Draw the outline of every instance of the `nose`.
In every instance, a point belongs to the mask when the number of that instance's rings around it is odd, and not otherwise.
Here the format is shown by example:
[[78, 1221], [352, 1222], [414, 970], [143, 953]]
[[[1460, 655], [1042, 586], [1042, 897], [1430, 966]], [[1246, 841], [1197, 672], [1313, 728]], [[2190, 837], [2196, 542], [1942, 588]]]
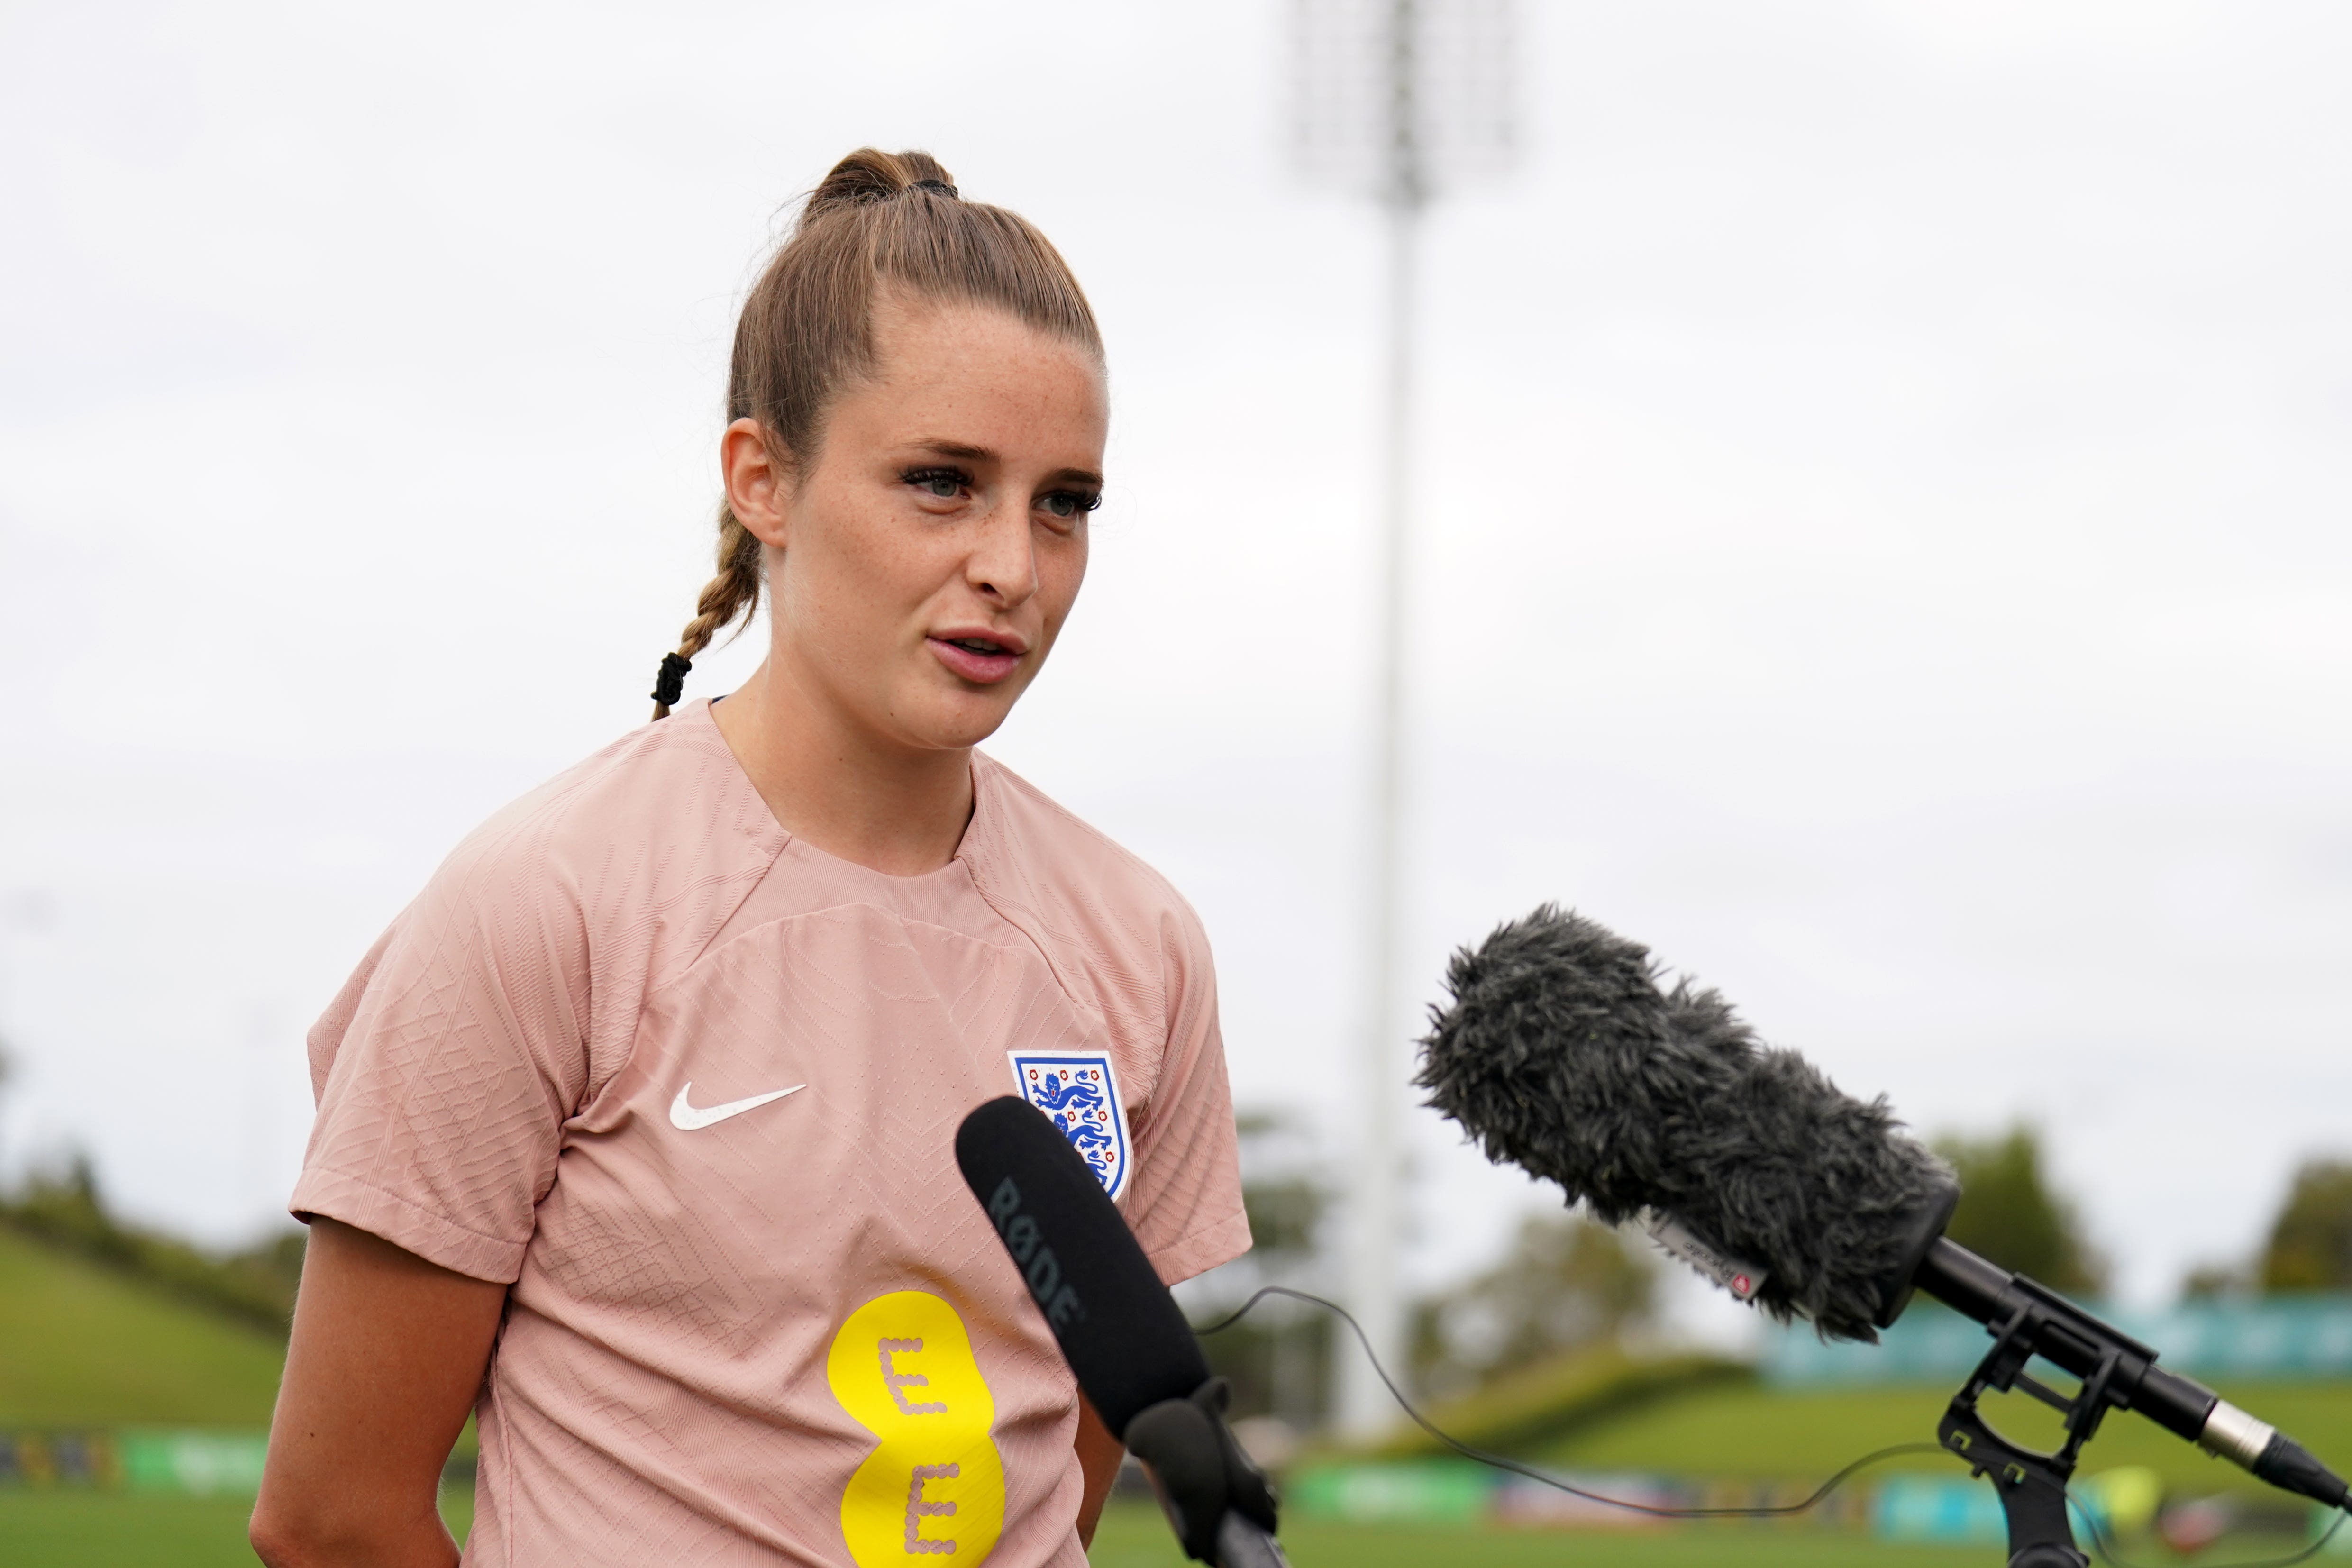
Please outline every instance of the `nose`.
[[1024, 510], [1001, 505], [993, 509], [978, 528], [965, 568], [967, 582], [974, 590], [1006, 609], [1018, 606], [1038, 591], [1039, 578], [1032, 530]]

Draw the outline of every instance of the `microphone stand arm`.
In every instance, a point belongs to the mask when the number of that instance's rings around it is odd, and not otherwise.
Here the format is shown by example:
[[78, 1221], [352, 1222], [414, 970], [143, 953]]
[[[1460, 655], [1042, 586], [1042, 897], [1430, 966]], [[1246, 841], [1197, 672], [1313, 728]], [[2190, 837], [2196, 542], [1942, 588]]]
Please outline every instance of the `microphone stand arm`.
[[[2088, 1559], [2074, 1544], [2065, 1492], [2083, 1446], [2095, 1433], [2106, 1411], [2122, 1404], [2114, 1378], [2121, 1352], [2111, 1348], [2071, 1397], [2030, 1376], [2023, 1369], [2033, 1353], [2034, 1327], [2029, 1311], [2021, 1311], [1993, 1330], [1995, 1344], [1950, 1403], [1937, 1427], [1938, 1441], [1970, 1465], [1972, 1474], [1990, 1478], [2002, 1506], [2009, 1531], [2010, 1568], [2087, 1568]], [[2019, 1389], [2061, 1411], [2065, 1420], [2066, 1441], [2054, 1455], [2022, 1448], [1986, 1423], [1977, 1404], [1984, 1391]]]
[[[2224, 1401], [2199, 1382], [2157, 1365], [2157, 1352], [2031, 1279], [2008, 1272], [1938, 1235], [1924, 1250], [1913, 1277], [1917, 1287], [1986, 1326], [1995, 1342], [1939, 1422], [1939, 1440], [1996, 1485], [2010, 1527], [2012, 1568], [2081, 1568], [2087, 1561], [2074, 1545], [2063, 1491], [2081, 1451], [2110, 1409], [2130, 1409], [2268, 1482], [2337, 1509], [2347, 1507], [2347, 1486], [2294, 1440]], [[2067, 1439], [2056, 1454], [2042, 1454], [2017, 1447], [1985, 1424], [1977, 1406], [1984, 1391], [2019, 1389], [2062, 1413]], [[2059, 1392], [2026, 1373], [2027, 1363], [2038, 1355], [2080, 1381], [2072, 1394]]]
[[[2155, 1364], [2158, 1353], [2043, 1286], [2007, 1271], [1938, 1235], [1925, 1249], [1913, 1278], [1916, 1286], [1979, 1322], [1999, 1340], [2014, 1339], [2025, 1356], [2038, 1355], [2084, 1382], [2074, 1402], [2092, 1400], [2098, 1414], [2088, 1415], [2068, 1451], [2088, 1437], [2106, 1408], [2128, 1408], [2273, 1486], [2339, 1510], [2352, 1507], [2352, 1489], [2294, 1439], [2227, 1402], [2199, 1382]], [[2018, 1385], [2064, 1410], [2068, 1405], [2021, 1373], [2012, 1373]]]

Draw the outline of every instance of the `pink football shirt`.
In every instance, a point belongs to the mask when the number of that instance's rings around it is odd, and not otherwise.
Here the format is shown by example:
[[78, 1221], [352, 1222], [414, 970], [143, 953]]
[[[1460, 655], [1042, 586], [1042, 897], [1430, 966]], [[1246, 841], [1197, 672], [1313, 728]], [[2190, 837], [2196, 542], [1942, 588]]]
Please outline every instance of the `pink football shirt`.
[[1045, 1322], [953, 1163], [952, 1134], [971, 1107], [1016, 1089], [1014, 1057], [1045, 1062], [1149, 1256], [1172, 1283], [1248, 1248], [1209, 950], [1194, 913], [1155, 873], [999, 765], [974, 754], [975, 813], [954, 862], [929, 875], [897, 879], [822, 854], [781, 829], [698, 701], [628, 736], [503, 811], [463, 844], [369, 954], [309, 1038], [318, 1115], [291, 1208], [349, 1222], [451, 1269], [512, 1288], [478, 1411], [482, 1448], [469, 1564], [877, 1564], [1080, 1568], [1076, 1389]]

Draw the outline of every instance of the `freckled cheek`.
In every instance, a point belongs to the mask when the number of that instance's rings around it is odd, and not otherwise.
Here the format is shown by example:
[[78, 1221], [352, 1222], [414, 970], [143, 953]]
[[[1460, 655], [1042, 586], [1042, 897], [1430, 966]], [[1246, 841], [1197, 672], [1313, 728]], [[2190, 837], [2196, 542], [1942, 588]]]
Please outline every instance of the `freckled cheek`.
[[931, 560], [933, 553], [887, 518], [852, 519], [836, 535], [824, 590], [825, 617], [866, 656], [878, 656], [910, 641], [920, 642], [924, 608], [952, 574], [952, 563]]

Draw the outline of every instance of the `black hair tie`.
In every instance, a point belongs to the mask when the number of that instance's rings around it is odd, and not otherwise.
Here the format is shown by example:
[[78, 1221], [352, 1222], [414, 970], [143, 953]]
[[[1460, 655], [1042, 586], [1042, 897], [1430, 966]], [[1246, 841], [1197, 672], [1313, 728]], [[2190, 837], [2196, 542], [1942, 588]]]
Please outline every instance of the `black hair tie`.
[[955, 186], [944, 181], [934, 178], [920, 178], [910, 183], [909, 189], [921, 188], [934, 190], [951, 199], [957, 199], [960, 194]]
[[658, 672], [656, 689], [651, 695], [654, 701], [666, 708], [675, 706], [682, 697], [684, 678], [692, 668], [691, 661], [676, 652], [664, 654]]

